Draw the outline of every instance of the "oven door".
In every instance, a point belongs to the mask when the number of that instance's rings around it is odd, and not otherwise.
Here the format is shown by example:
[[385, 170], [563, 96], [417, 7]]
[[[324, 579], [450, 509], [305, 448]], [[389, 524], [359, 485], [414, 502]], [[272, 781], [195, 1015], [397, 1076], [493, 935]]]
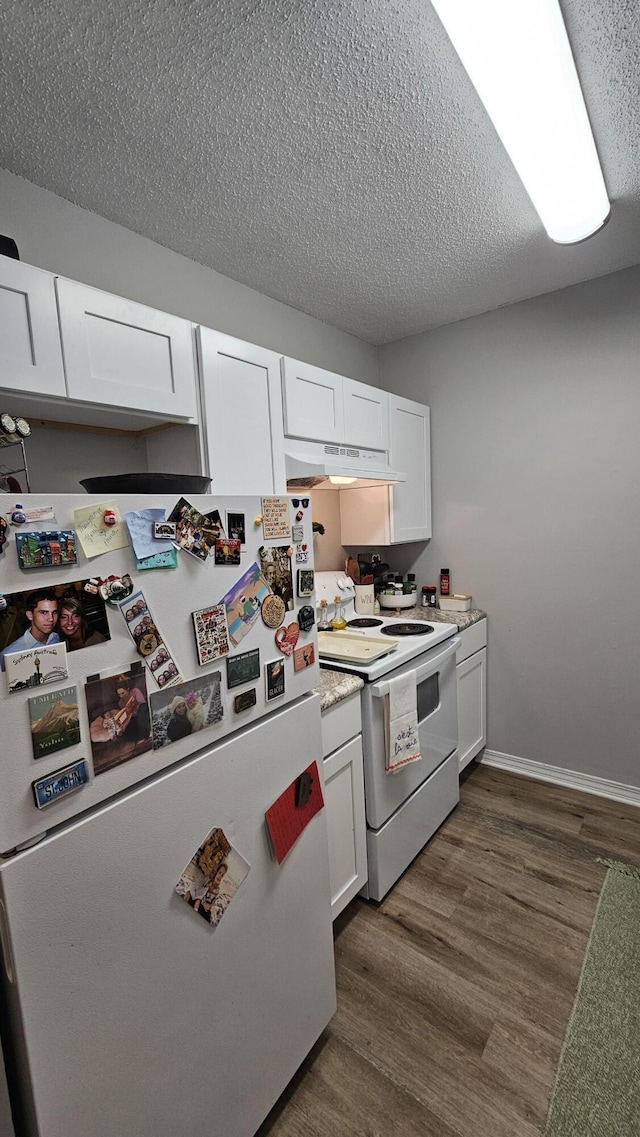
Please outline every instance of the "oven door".
[[[367, 823], [371, 829], [379, 829], [403, 803], [446, 759], [457, 747], [458, 738], [457, 717], [456, 653], [461, 641], [460, 636], [454, 636], [439, 647], [420, 655], [376, 682], [365, 684], [362, 695], [364, 764]], [[417, 702], [421, 759], [406, 766], [394, 773], [387, 773], [385, 767], [386, 740], [385, 735], [384, 706], [389, 688], [388, 679], [412, 672], [416, 672]]]

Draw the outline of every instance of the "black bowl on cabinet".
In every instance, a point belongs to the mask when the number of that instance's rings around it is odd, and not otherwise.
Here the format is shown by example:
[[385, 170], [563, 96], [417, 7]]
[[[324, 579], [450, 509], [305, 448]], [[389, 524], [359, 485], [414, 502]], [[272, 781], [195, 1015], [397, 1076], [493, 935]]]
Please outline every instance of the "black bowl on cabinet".
[[154, 493], [166, 491], [180, 493], [186, 492], [199, 493], [207, 493], [211, 485], [211, 479], [203, 476], [195, 475], [183, 475], [172, 473], [150, 473], [139, 472], [135, 473], [92, 477], [81, 479], [80, 483], [88, 493]]

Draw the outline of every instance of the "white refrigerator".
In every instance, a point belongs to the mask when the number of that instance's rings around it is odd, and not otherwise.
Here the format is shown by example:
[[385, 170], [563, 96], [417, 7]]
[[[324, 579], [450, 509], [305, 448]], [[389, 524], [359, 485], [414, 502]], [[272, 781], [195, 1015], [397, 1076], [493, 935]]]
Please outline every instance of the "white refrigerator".
[[[25, 512], [52, 505], [55, 517], [10, 527], [0, 562], [0, 587], [16, 620], [33, 594], [53, 589], [59, 635], [64, 597], [78, 592], [80, 582], [130, 574], [134, 590], [123, 602], [104, 604], [109, 638], [99, 632], [93, 592], [86, 592], [93, 627], [85, 628], [82, 648], [66, 640], [65, 677], [41, 681], [47, 661], [42, 650], [34, 680], [8, 691], [15, 652], [7, 653], [2, 686], [2, 792], [0, 799], [0, 933], [2, 952], [3, 1045], [17, 1137], [174, 1137], [178, 1134], [251, 1137], [336, 1010], [325, 809], [315, 812], [279, 864], [270, 841], [264, 814], [315, 760], [322, 779], [319, 699], [311, 692], [318, 679], [315, 627], [308, 624], [313, 566], [310, 509], [298, 500], [275, 506], [260, 499], [195, 495], [188, 504], [205, 515], [217, 510], [224, 535], [232, 518], [242, 543], [201, 558], [180, 547], [176, 568], [138, 569], [130, 544], [87, 559], [77, 538], [77, 564], [61, 564], [57, 540], [43, 546], [50, 564], [19, 568], [16, 537], [25, 531], [84, 531], [86, 539], [105, 543], [104, 512], [112, 504], [103, 497], [26, 495], [21, 502]], [[219, 830], [246, 872], [215, 927], [175, 890], [182, 873], [212, 828]], [[154, 749], [136, 737], [111, 764], [100, 757], [111, 743], [95, 713], [95, 690], [107, 691], [125, 675], [147, 690]], [[76, 688], [79, 739], [60, 751], [35, 757], [33, 700]], [[197, 655], [193, 613], [218, 607], [226, 597], [228, 652], [202, 665]], [[207, 715], [190, 733], [169, 739], [163, 723], [192, 691], [207, 691]], [[117, 498], [115, 531], [122, 536], [119, 517], [159, 507], [169, 519], [178, 496]], [[141, 644], [127, 610], [141, 593], [157, 637]], [[158, 639], [179, 671], [159, 686]], [[266, 567], [289, 565], [292, 589], [282, 591]], [[98, 520], [74, 524], [74, 509], [100, 505]], [[273, 661], [284, 665], [284, 692], [266, 669]], [[241, 628], [230, 607], [236, 602], [249, 615]], [[86, 782], [63, 773], [85, 763]], [[281, 621], [282, 605], [264, 599], [281, 594], [286, 609]], [[280, 536], [264, 536], [273, 522]]]

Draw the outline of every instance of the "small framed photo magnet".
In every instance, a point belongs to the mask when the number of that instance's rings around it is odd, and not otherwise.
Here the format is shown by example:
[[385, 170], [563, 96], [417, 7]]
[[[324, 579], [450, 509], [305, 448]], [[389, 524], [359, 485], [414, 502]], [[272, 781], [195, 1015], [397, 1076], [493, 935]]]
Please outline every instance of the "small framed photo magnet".
[[235, 696], [234, 701], [234, 712], [237, 714], [245, 711], [256, 705], [257, 696], [256, 693], [256, 687], [247, 690]]
[[227, 688], [231, 689], [259, 678], [260, 671], [259, 648], [233, 656], [227, 656]]
[[297, 593], [298, 597], [309, 597], [313, 595], [314, 591], [314, 571], [309, 569], [298, 569], [297, 574]]
[[230, 539], [240, 541], [241, 545], [246, 544], [245, 531], [245, 513], [227, 512], [226, 516], [227, 526], [226, 531]]
[[153, 535], [154, 539], [163, 540], [177, 540], [177, 523], [173, 521], [162, 520], [153, 522]]

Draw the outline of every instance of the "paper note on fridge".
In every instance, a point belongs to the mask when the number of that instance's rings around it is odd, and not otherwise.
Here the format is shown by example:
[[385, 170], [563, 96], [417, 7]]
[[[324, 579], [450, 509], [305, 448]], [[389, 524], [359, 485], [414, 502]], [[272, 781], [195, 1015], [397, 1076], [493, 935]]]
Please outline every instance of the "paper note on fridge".
[[[127, 547], [128, 543], [127, 534], [116, 502], [111, 500], [74, 510], [73, 516], [75, 530], [85, 556], [91, 558], [115, 550]], [[104, 521], [104, 513], [111, 510], [116, 516], [116, 524], [106, 525]]]

